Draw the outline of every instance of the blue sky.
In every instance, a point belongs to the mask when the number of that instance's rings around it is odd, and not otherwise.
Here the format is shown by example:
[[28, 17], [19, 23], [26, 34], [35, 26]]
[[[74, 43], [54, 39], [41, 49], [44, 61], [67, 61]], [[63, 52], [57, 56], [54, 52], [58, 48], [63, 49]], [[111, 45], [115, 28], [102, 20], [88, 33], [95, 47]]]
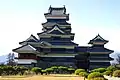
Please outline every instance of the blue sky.
[[70, 14], [70, 19], [69, 23], [71, 23], [72, 31], [74, 34], [75, 32], [75, 38], [74, 42], [78, 43], [79, 45], [84, 46], [88, 45], [89, 40], [93, 38], [99, 33], [104, 39], [109, 40], [109, 43], [107, 44], [106, 45], [107, 48], [120, 52], [120, 35], [119, 37], [120, 31], [120, 0], [0, 0], [0, 45], [0, 55], [8, 54], [8, 53], [13, 51], [11, 50], [20, 46], [18, 43], [25, 40], [32, 34], [36, 36], [37, 38], [37, 33], [41, 32], [42, 27], [41, 24], [42, 23], [46, 21], [43, 14], [47, 12], [50, 5], [53, 7], [61, 7], [64, 5], [66, 6], [67, 12], [68, 13]]

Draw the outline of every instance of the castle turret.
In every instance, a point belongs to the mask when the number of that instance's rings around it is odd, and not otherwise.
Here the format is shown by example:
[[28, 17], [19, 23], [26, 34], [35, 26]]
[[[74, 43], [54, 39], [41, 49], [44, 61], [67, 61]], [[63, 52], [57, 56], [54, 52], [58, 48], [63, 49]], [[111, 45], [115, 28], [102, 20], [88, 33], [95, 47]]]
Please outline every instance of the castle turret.
[[90, 69], [102, 67], [106, 67], [110, 65], [110, 60], [111, 60], [113, 59], [109, 57], [109, 54], [113, 52], [113, 50], [110, 50], [104, 47], [105, 44], [108, 43], [108, 40], [103, 39], [99, 34], [96, 36], [96, 37], [89, 41], [91, 42], [87, 43], [92, 45], [93, 46], [89, 47], [90, 59]]

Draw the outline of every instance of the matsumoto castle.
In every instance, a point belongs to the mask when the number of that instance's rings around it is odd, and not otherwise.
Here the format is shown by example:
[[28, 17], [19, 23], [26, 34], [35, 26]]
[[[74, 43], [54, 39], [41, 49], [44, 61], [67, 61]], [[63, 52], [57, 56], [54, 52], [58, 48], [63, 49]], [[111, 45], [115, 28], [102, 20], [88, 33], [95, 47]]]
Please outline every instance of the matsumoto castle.
[[65, 7], [55, 8], [50, 6], [48, 10], [48, 13], [45, 13], [44, 15], [47, 21], [44, 23], [42, 23], [43, 29], [42, 27], [42, 32], [38, 33], [37, 34], [39, 38], [37, 38], [33, 35], [32, 35], [24, 41], [18, 43], [22, 46], [15, 49], [13, 49], [13, 51], [18, 53], [18, 57], [16, 59], [18, 60], [17, 64], [19, 65], [23, 65], [29, 67], [37, 67], [46, 68], [52, 66], [64, 66], [78, 68], [90, 69], [102, 67], [106, 67], [110, 65], [110, 60], [112, 60], [113, 59], [109, 57], [109, 54], [115, 52], [112, 50], [110, 50], [104, 47], [105, 44], [108, 43], [108, 40], [103, 39], [99, 34], [95, 36], [96, 37], [92, 39], [87, 43], [92, 45], [90, 46], [80, 46], [76, 43], [74, 41], [74, 33], [71, 33], [72, 27], [71, 29], [71, 24], [66, 21], [69, 21], [69, 14], [66, 14], [66, 9]]

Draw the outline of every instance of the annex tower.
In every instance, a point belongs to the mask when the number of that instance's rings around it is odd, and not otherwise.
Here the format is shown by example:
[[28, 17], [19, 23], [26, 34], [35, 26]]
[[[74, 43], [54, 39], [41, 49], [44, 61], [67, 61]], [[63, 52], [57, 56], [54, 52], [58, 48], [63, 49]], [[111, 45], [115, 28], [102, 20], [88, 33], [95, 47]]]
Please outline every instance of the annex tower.
[[13, 51], [18, 53], [18, 59], [17, 57], [18, 63], [16, 64], [21, 65], [22, 65], [30, 67], [37, 66], [43, 68], [44, 68], [56, 65], [63, 66], [68, 66], [87, 69], [90, 68], [102, 67], [109, 66], [110, 64], [109, 60], [112, 58], [109, 58], [109, 54], [113, 52], [113, 51], [106, 48], [104, 48], [104, 43], [105, 45], [108, 41], [103, 39], [99, 34], [93, 39], [88, 43], [93, 45], [91, 47], [85, 46], [77, 46], [79, 45], [73, 42], [75, 33], [71, 33], [71, 24], [67, 22], [69, 19], [69, 14], [66, 14], [66, 7], [54, 8], [50, 6], [47, 13], [44, 14], [47, 21], [48, 22], [42, 23], [43, 29], [42, 27], [43, 32], [37, 34], [39, 38], [36, 38], [36, 37], [32, 35], [27, 39], [24, 41], [18, 43], [22, 46], [21, 47], [14, 49], [13, 50]]

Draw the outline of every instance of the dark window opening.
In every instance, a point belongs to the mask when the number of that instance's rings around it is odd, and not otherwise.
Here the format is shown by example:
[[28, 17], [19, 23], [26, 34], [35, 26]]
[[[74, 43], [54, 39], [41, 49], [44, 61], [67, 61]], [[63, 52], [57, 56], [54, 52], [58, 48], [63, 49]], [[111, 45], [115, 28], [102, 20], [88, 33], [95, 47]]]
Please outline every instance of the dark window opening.
[[52, 40], [60, 40], [60, 37], [52, 37]]

